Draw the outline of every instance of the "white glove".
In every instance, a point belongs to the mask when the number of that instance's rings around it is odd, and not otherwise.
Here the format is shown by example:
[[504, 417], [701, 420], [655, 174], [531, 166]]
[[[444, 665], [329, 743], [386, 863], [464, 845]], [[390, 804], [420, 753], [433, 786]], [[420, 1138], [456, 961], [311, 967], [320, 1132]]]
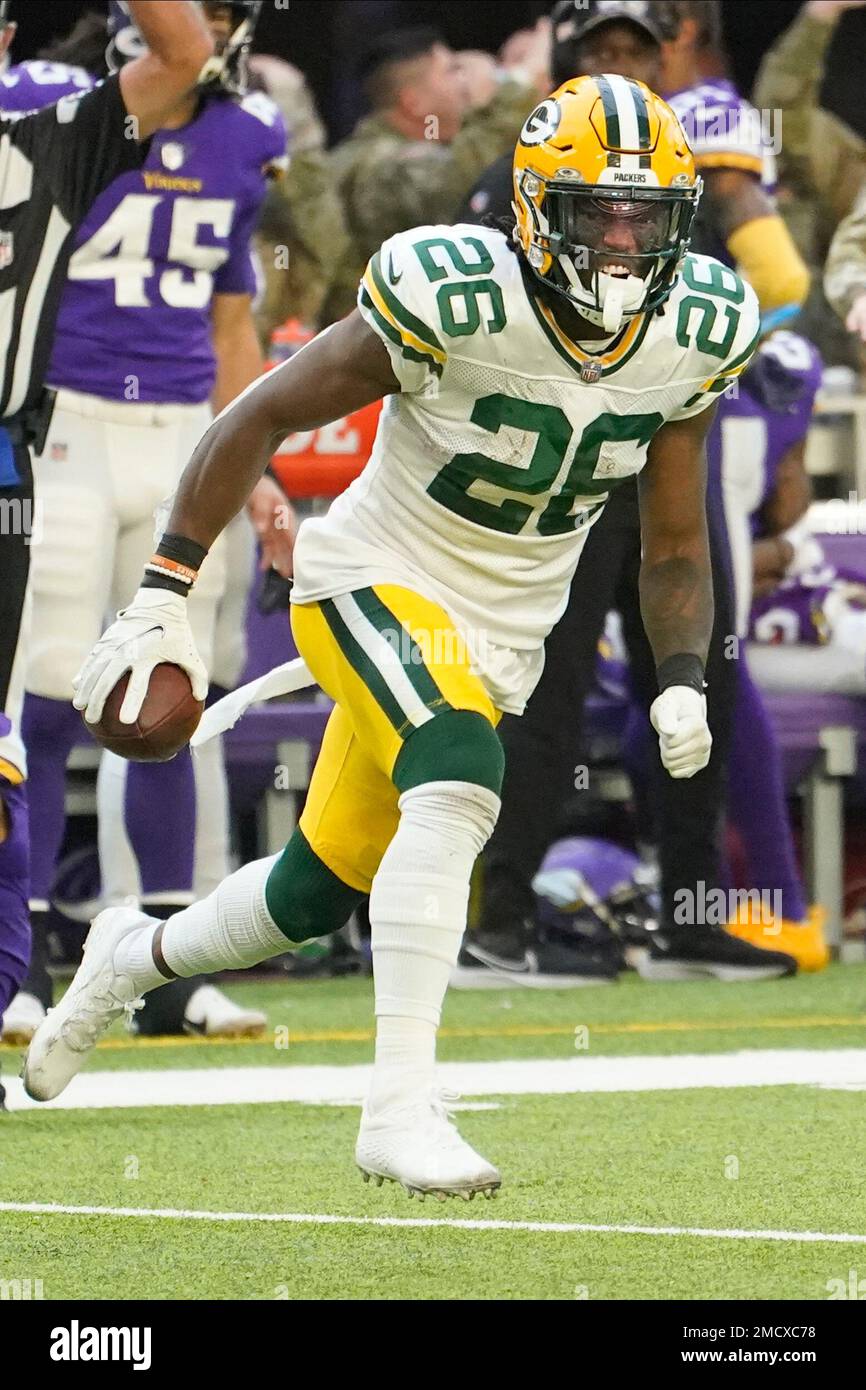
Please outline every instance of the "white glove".
[[164, 662], [179, 665], [190, 677], [194, 698], [204, 701], [208, 688], [208, 674], [197, 652], [188, 619], [186, 599], [168, 590], [141, 587], [128, 607], [120, 611], [115, 622], [108, 628], [85, 661], [73, 682], [75, 709], [83, 711], [86, 722], [95, 723], [101, 718], [107, 697], [124, 674], [131, 671], [129, 683], [120, 711], [120, 722], [133, 724], [139, 715], [154, 666]]
[[712, 743], [712, 738], [706, 719], [706, 697], [690, 687], [673, 685], [663, 691], [651, 705], [650, 720], [659, 737], [661, 759], [664, 766], [674, 779], [689, 778], [706, 766], [709, 760]]

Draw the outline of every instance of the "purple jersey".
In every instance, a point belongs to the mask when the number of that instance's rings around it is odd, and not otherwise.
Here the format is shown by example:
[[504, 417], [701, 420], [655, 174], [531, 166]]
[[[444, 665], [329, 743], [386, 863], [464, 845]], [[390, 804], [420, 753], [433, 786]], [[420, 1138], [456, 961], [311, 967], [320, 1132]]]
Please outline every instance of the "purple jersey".
[[[776, 183], [775, 150], [776, 130], [770, 128], [766, 116], [741, 97], [732, 83], [725, 78], [714, 78], [667, 96], [667, 100], [681, 122], [699, 173], [707, 173], [717, 169], [739, 169], [753, 174], [760, 180], [765, 192], [772, 196]], [[734, 264], [723, 239], [706, 221], [706, 214], [699, 209], [693, 248], [715, 257], [728, 266]]]
[[183, 128], [156, 133], [142, 171], [121, 177], [100, 197], [78, 230], [59, 316], [48, 383], [117, 400], [186, 403], [205, 402], [213, 389], [216, 367], [210, 331], [210, 311], [213, 294], [254, 294], [256, 283], [249, 244], [266, 190], [267, 171], [284, 163], [287, 139], [283, 119], [275, 105], [260, 92], [239, 99], [220, 97], [205, 100], [197, 116]]
[[[778, 331], [764, 342], [740, 380], [738, 398], [722, 399], [718, 421], [710, 434], [709, 455], [722, 448], [727, 468], [730, 457], [744, 459], [756, 469], [751, 500], [750, 530], [755, 539], [765, 535], [760, 512], [774, 490], [779, 466], [787, 451], [803, 440], [808, 430], [822, 369], [821, 357], [812, 344], [794, 333]], [[840, 600], [862, 607], [866, 596], [861, 576], [823, 564], [817, 551], [815, 564], [803, 573], [784, 580], [773, 593], [752, 600], [748, 630], [749, 639], [766, 644], [793, 643], [819, 644], [830, 640], [833, 613]]]
[[784, 580], [774, 592], [753, 600], [750, 618], [749, 639], [771, 645], [794, 643], [814, 645], [822, 645], [832, 640], [834, 622], [841, 608], [866, 610], [866, 576], [854, 571], [823, 565], [801, 576]]
[[[205, 99], [193, 120], [181, 128], [156, 132], [142, 169], [118, 177], [96, 201], [76, 233], [47, 376], [48, 383], [113, 400], [195, 404], [208, 400], [217, 374], [209, 324], [213, 294], [252, 294], [257, 288], [250, 247], [270, 173], [285, 166], [287, 138], [283, 118], [272, 100], [258, 91], [241, 98], [222, 96]], [[47, 106], [64, 93], [44, 82], [30, 86]]]
[[65, 95], [92, 89], [96, 84], [96, 79], [83, 68], [42, 60], [32, 60], [11, 67], [0, 76], [0, 110], [7, 112], [26, 112], [36, 110], [55, 102]]
[[760, 534], [761, 509], [775, 487], [779, 466], [789, 450], [806, 436], [822, 371], [821, 357], [810, 343], [792, 332], [778, 331], [764, 341], [738, 382], [736, 394], [721, 396], [718, 413], [707, 438], [708, 467], [714, 487], [721, 487], [736, 599], [737, 632], [747, 634], [752, 593], [752, 540]]
[[816, 347], [798, 335], [787, 331], [776, 331], [761, 344], [752, 362], [738, 382], [736, 394], [721, 396], [718, 417], [711, 430], [707, 445], [710, 470], [721, 470], [723, 453], [735, 453], [747, 458], [755, 470], [751, 509], [753, 534], [760, 535], [758, 512], [774, 488], [779, 464], [789, 449], [804, 438], [809, 428], [816, 394], [821, 382], [822, 362]]

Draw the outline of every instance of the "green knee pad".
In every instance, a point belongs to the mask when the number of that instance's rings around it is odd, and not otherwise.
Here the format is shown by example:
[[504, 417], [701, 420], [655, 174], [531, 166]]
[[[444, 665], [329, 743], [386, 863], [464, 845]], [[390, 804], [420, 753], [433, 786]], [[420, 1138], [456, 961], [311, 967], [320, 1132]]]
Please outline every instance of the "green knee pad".
[[269, 875], [265, 888], [266, 905], [274, 921], [290, 942], [299, 943], [338, 931], [346, 922], [365, 895], [346, 884], [333, 873], [314, 852], [300, 830], [296, 829], [282, 854]]
[[460, 781], [478, 784], [500, 796], [504, 772], [504, 751], [497, 732], [484, 716], [474, 711], [448, 709], [414, 730], [406, 740], [395, 762], [393, 781], [401, 793], [424, 783], [439, 781]]

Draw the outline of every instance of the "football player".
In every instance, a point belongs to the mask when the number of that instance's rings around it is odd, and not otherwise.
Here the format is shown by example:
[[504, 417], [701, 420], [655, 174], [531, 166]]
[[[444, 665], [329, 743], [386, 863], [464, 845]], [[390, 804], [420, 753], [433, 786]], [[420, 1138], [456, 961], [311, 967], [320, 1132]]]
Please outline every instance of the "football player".
[[[721, 14], [716, 0], [656, 0], [653, 7], [666, 36], [662, 47], [664, 90], [682, 122], [704, 181], [706, 194], [695, 230], [695, 246], [738, 268], [758, 294], [765, 333], [795, 318], [809, 290], [809, 273], [773, 200], [776, 178], [774, 142], [782, 130], [768, 127], [768, 113], [755, 110], [727, 77], [703, 77], [704, 58], [721, 50]], [[727, 779], [731, 818], [751, 840], [749, 887], [782, 887], [783, 919], [774, 919], [769, 932], [761, 921], [753, 927], [747, 912], [728, 923], [728, 931], [740, 940], [796, 960], [799, 969], [814, 970], [827, 962], [822, 909], [807, 904], [799, 874], [784, 796], [780, 757], [770, 718], [745, 660], [728, 663], [732, 676], [731, 762]], [[722, 400], [708, 443], [711, 506], [719, 507], [723, 473], [716, 465], [729, 417], [740, 418], [740, 398], [733, 392]], [[768, 337], [750, 380], [752, 385], [767, 377], [766, 365], [783, 355], [789, 334]], [[747, 447], [738, 458], [739, 477], [749, 474], [751, 491], [761, 486], [762, 452]], [[739, 550], [736, 512], [724, 504], [724, 539], [736, 578]], [[785, 424], [775, 415], [776, 436], [796, 437], [792, 417]], [[797, 338], [805, 355], [814, 379], [816, 354]], [[743, 405], [756, 400], [741, 381]], [[739, 609], [743, 587], [735, 584], [735, 609]], [[756, 772], [766, 780], [762, 793], [755, 784]], [[801, 450], [806, 429], [802, 427], [797, 441]], [[755, 818], [759, 802], [763, 805], [760, 823]], [[802, 426], [803, 410], [793, 413]]]
[[804, 464], [804, 447], [823, 365], [814, 346], [792, 331], [773, 332], [762, 344], [707, 442], [709, 467], [722, 478], [737, 599], [737, 631], [749, 644], [736, 663], [738, 680], [731, 762], [729, 813], [747, 856], [750, 886], [781, 892], [781, 917], [744, 911], [730, 929], [743, 939], [778, 950], [795, 951], [801, 969], [821, 969], [829, 960], [820, 905], [809, 907], [797, 866], [777, 739], [758, 689], [835, 692], [866, 695], [866, 586], [863, 574], [837, 571], [826, 563], [821, 547], [811, 534], [806, 514], [812, 493]]
[[[26, 1040], [52, 1001], [46, 957], [46, 921], [51, 888], [64, 831], [65, 765], [81, 726], [70, 702], [74, 672], [153, 547], [154, 508], [172, 492], [189, 453], [213, 416], [262, 372], [263, 362], [250, 310], [255, 283], [249, 245], [268, 182], [286, 163], [286, 135], [281, 115], [266, 95], [245, 92], [245, 61], [259, 5], [246, 2], [203, 6], [218, 51], [198, 90], [154, 137], [142, 169], [119, 178], [102, 194], [77, 232], [47, 378], [59, 393], [51, 429], [35, 465], [39, 481], [41, 537], [32, 554], [33, 638], [27, 670], [23, 731], [30, 758], [33, 956], [29, 976], [6, 1018], [5, 1036]], [[148, 910], [163, 918], [192, 899], [196, 816], [195, 775], [189, 753], [161, 766], [129, 765], [126, 781], [126, 821]], [[242, 1011], [198, 980], [166, 996], [165, 1007], [143, 1012], [141, 1032], [239, 1032], [262, 1029], [264, 1015]], [[216, 610], [225, 585], [224, 554], [218, 546], [209, 559], [189, 615], [203, 659], [211, 667]], [[7, 75], [5, 89], [13, 100], [55, 101], [60, 89], [81, 87], [85, 73], [29, 63]], [[119, 70], [145, 48], [124, 4], [111, 5], [108, 67]], [[109, 878], [122, 852], [119, 817], [104, 814], [101, 840]], [[286, 501], [274, 484], [264, 479], [252, 503], [258, 518]], [[288, 533], [270, 527], [265, 541], [274, 560]]]
[[435, 1040], [443, 999], [464, 931], [472, 865], [496, 823], [504, 762], [496, 726], [502, 711], [520, 713], [542, 669], [544, 639], [561, 611], [588, 532], [617, 484], [640, 473], [643, 540], [642, 605], [658, 668], [659, 694], [651, 710], [664, 765], [673, 778], [689, 778], [707, 764], [711, 742], [702, 685], [713, 603], [704, 506], [703, 441], [716, 398], [752, 356], [759, 323], [756, 296], [731, 269], [686, 251], [701, 184], [679, 123], [668, 106], [642, 84], [611, 76], [570, 81], [538, 106], [522, 127], [514, 157], [515, 222], [509, 234], [469, 225], [422, 227], [390, 237], [366, 267], [356, 310], [244, 393], [204, 436], [183, 476], [168, 526], [135, 597], [97, 645], [76, 682], [75, 704], [94, 719], [123, 670], [132, 672], [123, 718], [135, 718], [155, 662], [176, 661], [201, 693], [207, 685], [185, 607], [207, 552], [264, 467], [275, 440], [386, 397], [371, 461], [325, 516], [302, 523], [295, 552], [292, 621], [296, 644], [317, 682], [336, 700], [299, 827], [282, 854], [244, 865], [211, 895], [163, 923], [125, 906], [97, 917], [76, 981], [32, 1039], [24, 1080], [30, 1095], [45, 1100], [63, 1090], [104, 1028], [143, 993], [179, 976], [253, 964], [342, 925], [363, 894], [369, 892], [377, 1023], [376, 1064], [355, 1153], [363, 1174], [420, 1192], [467, 1197], [499, 1187], [500, 1173], [461, 1139], [434, 1087]]
[[[580, 948], [550, 950], [536, 926], [532, 879], [558, 827], [580, 753], [582, 707], [594, 675], [597, 641], [610, 607], [621, 611], [637, 699], [648, 709], [656, 690], [653, 662], [638, 610], [637, 578], [640, 562], [640, 526], [636, 485], [623, 486], [590, 537], [564, 613], [547, 642], [545, 670], [523, 720], [502, 722], [506, 761], [502, 814], [484, 856], [484, 891], [479, 929], [468, 935], [462, 963], [516, 981], [566, 983], [617, 974], [617, 958]], [[724, 240], [728, 230], [758, 216], [784, 236], [788, 235], [762, 188], [763, 152], [761, 125], [725, 84], [726, 107], [720, 112], [713, 92], [689, 100], [688, 83], [698, 84], [701, 62], [717, 28], [718, 15], [713, 4], [669, 4], [647, 0], [560, 0], [553, 10], [553, 69], [559, 82], [572, 73], [613, 72], [677, 91], [707, 158], [700, 171], [712, 193], [709, 218], [700, 204], [692, 240], [730, 266], [735, 260]], [[734, 981], [789, 974], [796, 968], [791, 956], [754, 949], [707, 922], [682, 923], [676, 911], [683, 889], [699, 898], [701, 884], [719, 884], [727, 752], [737, 676], [725, 645], [734, 629], [721, 501], [711, 479], [708, 514], [716, 619], [708, 652], [709, 697], [715, 747], [707, 770], [686, 784], [655, 776], [652, 785], [662, 885], [662, 931], [654, 935], [640, 968], [650, 976], [687, 980], [699, 975]], [[501, 216], [511, 201], [502, 189], [502, 166], [495, 162], [469, 198], [467, 216]], [[784, 256], [776, 261], [777, 277], [761, 282], [762, 308], [776, 309], [796, 290], [796, 281]]]
[[717, 0], [652, 0], [651, 9], [663, 31], [662, 66], [664, 89], [685, 130], [707, 190], [696, 234], [702, 249], [738, 266], [756, 291], [764, 314], [784, 308], [798, 309], [809, 289], [809, 272], [772, 200], [776, 179], [774, 143], [782, 132], [768, 127], [767, 114], [758, 111], [738, 93], [730, 79], [704, 76], [705, 60], [721, 52], [721, 11]]

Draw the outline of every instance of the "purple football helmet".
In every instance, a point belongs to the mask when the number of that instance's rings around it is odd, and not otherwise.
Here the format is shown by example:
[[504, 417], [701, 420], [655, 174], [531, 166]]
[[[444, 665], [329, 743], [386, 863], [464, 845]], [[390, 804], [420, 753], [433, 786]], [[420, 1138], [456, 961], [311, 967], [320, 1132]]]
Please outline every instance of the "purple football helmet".
[[[231, 31], [224, 45], [207, 63], [198, 83], [203, 87], [222, 88], [235, 93], [244, 93], [247, 89], [247, 60], [261, 6], [261, 0], [227, 0], [226, 6], [231, 12]], [[144, 39], [133, 20], [126, 0], [109, 0], [107, 64], [110, 72], [115, 72], [127, 62], [134, 60], [147, 51]]]
[[624, 945], [647, 945], [646, 933], [656, 929], [659, 914], [658, 867], [642, 860], [639, 855], [610, 841], [591, 837], [569, 837], [556, 842], [550, 847], [532, 884], [538, 903], [538, 920], [550, 928], [585, 935], [596, 935], [600, 928], [615, 932]]

